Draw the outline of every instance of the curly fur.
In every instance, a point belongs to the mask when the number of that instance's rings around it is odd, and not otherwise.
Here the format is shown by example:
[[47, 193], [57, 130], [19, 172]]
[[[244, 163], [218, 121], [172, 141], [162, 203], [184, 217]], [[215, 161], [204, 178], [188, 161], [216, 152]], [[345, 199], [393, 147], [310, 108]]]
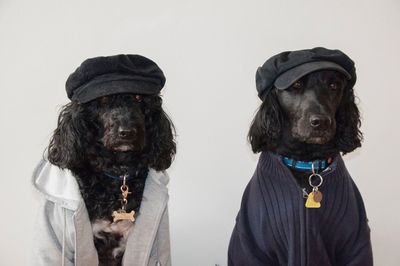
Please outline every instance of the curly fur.
[[361, 124], [359, 111], [355, 102], [355, 98], [353, 88], [356, 78], [355, 77], [346, 86], [343, 90], [343, 94], [335, 115], [336, 127], [335, 137], [329, 142], [322, 144], [311, 144], [300, 141], [293, 137], [289, 129], [288, 120], [290, 115], [285, 112], [279, 102], [279, 94], [276, 88], [269, 92], [264, 98], [262, 103], [253, 120], [248, 134], [248, 138], [252, 148], [253, 152], [272, 151], [299, 160], [310, 160], [326, 158], [330, 157], [341, 152], [344, 154], [348, 153], [361, 146], [362, 134], [359, 129]]
[[[71, 102], [64, 106], [60, 113], [58, 120], [57, 127], [51, 139], [48, 149], [48, 158], [50, 162], [62, 168], [72, 169], [82, 167], [90, 158], [92, 164], [100, 170], [113, 162], [107, 162], [110, 158], [102, 146], [95, 142], [96, 137], [99, 133], [96, 115], [89, 110], [87, 104], [82, 104], [75, 102]], [[159, 96], [143, 97], [143, 112], [145, 116], [146, 124], [146, 137], [148, 145], [141, 155], [148, 165], [157, 170], [163, 170], [169, 167], [176, 151], [176, 147], [173, 138], [174, 127], [170, 119], [162, 109], [162, 100]], [[105, 156], [97, 156], [98, 152], [103, 152]]]
[[[162, 99], [158, 96], [142, 96], [139, 101], [131, 103], [135, 96], [129, 95], [109, 95], [110, 103], [105, 105], [101, 98], [85, 104], [72, 102], [64, 106], [60, 113], [58, 120], [58, 125], [51, 139], [48, 149], [48, 160], [53, 164], [61, 168], [66, 168], [71, 170], [77, 179], [81, 193], [88, 211], [90, 219], [93, 225], [97, 223], [107, 221], [111, 222], [111, 212], [121, 208], [121, 194], [120, 189], [121, 181], [108, 177], [103, 173], [108, 173], [118, 176], [127, 173], [133, 178], [128, 180], [129, 190], [133, 192], [128, 199], [127, 211], [139, 210], [149, 167], [159, 171], [166, 169], [170, 166], [176, 150], [174, 139], [174, 127], [171, 121], [162, 108]], [[104, 122], [100, 113], [106, 114], [112, 111], [114, 106], [128, 106], [126, 110], [133, 112], [131, 119], [139, 112], [144, 122], [144, 140], [136, 140], [138, 149], [124, 152], [118, 152], [108, 149], [102, 141], [108, 126]], [[96, 232], [95, 244], [99, 254], [100, 265], [120, 265], [122, 255], [113, 253], [121, 244], [122, 235], [112, 232]], [[140, 125], [140, 121], [129, 121]]]

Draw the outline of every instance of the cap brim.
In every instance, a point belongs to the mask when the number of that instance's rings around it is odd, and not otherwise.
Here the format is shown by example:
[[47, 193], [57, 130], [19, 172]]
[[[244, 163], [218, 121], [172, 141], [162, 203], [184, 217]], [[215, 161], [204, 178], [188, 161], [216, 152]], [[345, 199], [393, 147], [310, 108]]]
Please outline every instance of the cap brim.
[[316, 61], [314, 62], [309, 62], [290, 69], [282, 74], [275, 80], [274, 85], [277, 89], [283, 90], [289, 87], [296, 81], [308, 74], [318, 70], [335, 70], [345, 75], [346, 79], [350, 80], [352, 78], [350, 74], [342, 67], [334, 62], [326, 61]]
[[126, 78], [111, 79], [107, 78], [97, 79], [91, 81], [86, 84], [75, 90], [71, 100], [76, 101], [82, 103], [86, 103], [100, 97], [117, 94], [127, 93], [147, 95], [155, 95], [159, 93], [161, 89], [162, 85], [155, 83], [148, 79], [130, 79]]

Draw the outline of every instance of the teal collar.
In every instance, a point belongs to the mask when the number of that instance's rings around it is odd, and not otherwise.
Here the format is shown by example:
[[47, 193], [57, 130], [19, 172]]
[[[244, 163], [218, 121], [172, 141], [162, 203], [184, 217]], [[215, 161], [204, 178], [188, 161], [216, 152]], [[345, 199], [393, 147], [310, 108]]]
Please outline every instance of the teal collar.
[[332, 159], [330, 158], [326, 160], [321, 160], [307, 161], [309, 162], [303, 161], [297, 161], [293, 159], [291, 159], [287, 157], [282, 156], [282, 160], [285, 165], [289, 167], [301, 170], [307, 170], [312, 171], [313, 169], [317, 172], [319, 172], [325, 169], [332, 161]]
[[[104, 172], [105, 175], [115, 180], [123, 180], [124, 176], [124, 175], [119, 176], [115, 176], [110, 174], [106, 172]], [[130, 180], [134, 178], [134, 176], [128, 175], [126, 175], [126, 180]]]

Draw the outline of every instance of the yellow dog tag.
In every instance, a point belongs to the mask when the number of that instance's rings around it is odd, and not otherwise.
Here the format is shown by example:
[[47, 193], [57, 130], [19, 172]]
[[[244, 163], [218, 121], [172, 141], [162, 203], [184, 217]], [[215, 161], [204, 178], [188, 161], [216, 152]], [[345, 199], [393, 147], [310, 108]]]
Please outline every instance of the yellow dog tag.
[[316, 192], [312, 191], [314, 192], [310, 192], [307, 198], [305, 205], [306, 208], [320, 208], [321, 206], [320, 202], [316, 202], [314, 199], [314, 193]]
[[124, 210], [120, 210], [116, 211], [113, 211], [112, 216], [114, 218], [113, 221], [114, 222], [121, 220], [131, 220], [129, 221], [133, 222], [135, 221], [134, 214], [135, 216], [135, 211], [132, 210], [130, 213], [128, 213]]

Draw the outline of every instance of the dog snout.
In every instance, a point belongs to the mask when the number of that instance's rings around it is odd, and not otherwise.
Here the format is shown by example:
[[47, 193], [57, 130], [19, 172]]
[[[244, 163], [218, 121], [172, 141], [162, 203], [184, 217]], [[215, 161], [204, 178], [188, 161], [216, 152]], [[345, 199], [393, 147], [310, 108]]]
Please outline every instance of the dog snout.
[[120, 126], [118, 129], [118, 136], [125, 139], [128, 138], [133, 138], [137, 133], [137, 129], [135, 128], [128, 128]]
[[329, 116], [321, 115], [311, 115], [310, 118], [310, 123], [311, 127], [315, 128], [326, 127], [330, 126], [332, 121], [330, 117]]

